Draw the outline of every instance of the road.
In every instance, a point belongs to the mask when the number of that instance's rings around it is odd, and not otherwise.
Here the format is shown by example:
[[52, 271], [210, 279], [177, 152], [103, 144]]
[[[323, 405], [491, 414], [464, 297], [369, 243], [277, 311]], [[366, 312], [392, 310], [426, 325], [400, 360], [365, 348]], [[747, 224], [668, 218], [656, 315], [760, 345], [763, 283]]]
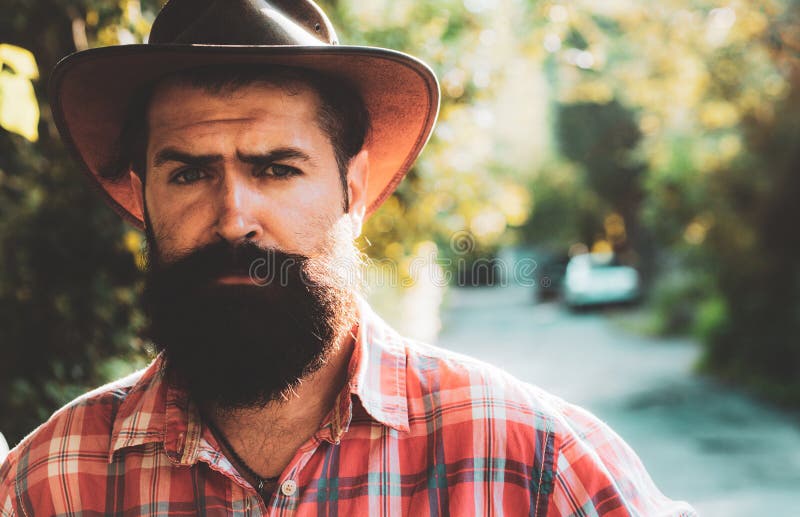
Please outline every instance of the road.
[[504, 368], [522, 380], [530, 382], [586, 408], [605, 420], [637, 451], [660, 489], [671, 498], [690, 501], [703, 517], [800, 516], [800, 420], [691, 373], [700, 349], [689, 340], [644, 338], [627, 332], [601, 312], [571, 314], [555, 303], [534, 304], [528, 287], [449, 289], [444, 301], [437, 345], [476, 357]]

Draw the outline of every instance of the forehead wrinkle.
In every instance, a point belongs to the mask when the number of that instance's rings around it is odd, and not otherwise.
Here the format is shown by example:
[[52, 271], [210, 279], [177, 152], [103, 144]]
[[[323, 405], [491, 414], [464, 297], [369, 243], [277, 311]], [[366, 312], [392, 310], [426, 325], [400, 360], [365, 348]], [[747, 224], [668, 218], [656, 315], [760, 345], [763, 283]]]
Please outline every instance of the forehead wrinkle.
[[[171, 130], [182, 130], [207, 124], [220, 124], [243, 123], [260, 121], [258, 117], [234, 117], [230, 118], [205, 119], [188, 122], [186, 123], [168, 128]], [[169, 124], [158, 124], [158, 120], [156, 120], [154, 126], [158, 128], [159, 127], [169, 126]]]
[[[281, 119], [285, 120], [289, 118], [305, 123], [313, 124], [316, 129], [323, 130], [320, 126], [315, 113], [289, 113], [289, 110], [269, 110], [259, 109], [251, 115], [238, 117], [205, 118], [201, 113], [199, 119], [184, 122], [174, 125], [173, 121], [180, 116], [169, 111], [158, 117], [151, 117], [152, 130], [173, 133], [206, 127], [208, 131], [215, 131], [214, 126], [247, 125], [253, 130], [265, 124], [274, 124]], [[236, 132], [240, 131], [234, 128]]]
[[[215, 131], [214, 126], [218, 124], [222, 126], [233, 124], [240, 124], [256, 126], [276, 121], [289, 116], [302, 123], [310, 123], [324, 134], [325, 130], [319, 119], [319, 112], [321, 101], [317, 92], [301, 83], [296, 85], [290, 90], [284, 87], [259, 82], [221, 91], [212, 92], [199, 87], [172, 80], [168, 80], [156, 87], [155, 93], [149, 105], [148, 114], [150, 132], [166, 133], [169, 138], [173, 136], [182, 139], [180, 134], [198, 130]], [[271, 102], [243, 105], [239, 102], [253, 96], [266, 96], [267, 92], [274, 93], [270, 96]], [[208, 107], [197, 109], [204, 99], [212, 104]], [[187, 101], [196, 101], [188, 105], [190, 111], [186, 117]], [[229, 112], [238, 107], [238, 112]]]
[[302, 115], [310, 115], [309, 119], [314, 120], [319, 109], [320, 101], [319, 95], [312, 89], [303, 84], [299, 84], [295, 90], [289, 91], [285, 88], [267, 83], [257, 82], [220, 91], [209, 91], [201, 87], [183, 84], [179, 81], [169, 80], [158, 85], [151, 100], [149, 108], [151, 120], [153, 106], [162, 105], [165, 101], [168, 107], [166, 115], [167, 120], [173, 120], [176, 115], [174, 107], [170, 105], [170, 99], [177, 96], [180, 101], [198, 95], [216, 104], [214, 107], [191, 112], [199, 116], [213, 115], [215, 111], [222, 109], [229, 109], [231, 105], [252, 95], [267, 96], [266, 89], [276, 94], [270, 96], [278, 105], [277, 109], [266, 109], [262, 106], [249, 110], [250, 114], [245, 116], [197, 121], [175, 127], [181, 129], [205, 122], [242, 122], [263, 120], [268, 117], [285, 116], [287, 112], [284, 108], [288, 107], [290, 103], [297, 106], [297, 101], [292, 100], [305, 95], [310, 102], [300, 102]]
[[[308, 135], [308, 129], [320, 132], [326, 145], [332, 145], [331, 138], [320, 119], [321, 98], [312, 88], [299, 87], [292, 91], [270, 85], [255, 84], [221, 92], [208, 92], [200, 88], [178, 84], [169, 84], [159, 87], [148, 109], [151, 139], [156, 132], [160, 141], [173, 142], [180, 147], [193, 148], [199, 137], [211, 136], [218, 141], [220, 136], [229, 132], [247, 134], [260, 128], [269, 129], [269, 134], [273, 134], [273, 129], [278, 130], [278, 136], [285, 133], [279, 129], [285, 122], [287, 126], [307, 127], [302, 133]], [[310, 156], [317, 155], [294, 138], [288, 140], [277, 138], [267, 150], [262, 147], [265, 141], [249, 147], [256, 142], [240, 142], [235, 151], [241, 154], [266, 154], [274, 148], [295, 147], [303, 150]], [[277, 92], [269, 102], [248, 102], [248, 97], [265, 95], [267, 91]], [[319, 160], [313, 159], [308, 162], [312, 167], [319, 166]], [[203, 100], [211, 102], [210, 106], [202, 106]], [[226, 156], [226, 160], [236, 160], [236, 156]]]

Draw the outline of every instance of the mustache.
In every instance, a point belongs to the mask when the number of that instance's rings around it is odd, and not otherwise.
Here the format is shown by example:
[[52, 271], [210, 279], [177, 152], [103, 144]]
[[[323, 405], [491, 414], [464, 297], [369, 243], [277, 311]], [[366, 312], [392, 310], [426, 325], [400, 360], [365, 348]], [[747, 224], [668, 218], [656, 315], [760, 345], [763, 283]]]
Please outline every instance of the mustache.
[[150, 263], [147, 273], [152, 277], [169, 278], [172, 285], [187, 282], [207, 281], [226, 276], [248, 276], [257, 285], [263, 285], [290, 275], [296, 276], [303, 271], [310, 258], [301, 254], [291, 253], [275, 248], [263, 248], [252, 242], [233, 245], [226, 241], [219, 241], [199, 248], [166, 264], [158, 264]]

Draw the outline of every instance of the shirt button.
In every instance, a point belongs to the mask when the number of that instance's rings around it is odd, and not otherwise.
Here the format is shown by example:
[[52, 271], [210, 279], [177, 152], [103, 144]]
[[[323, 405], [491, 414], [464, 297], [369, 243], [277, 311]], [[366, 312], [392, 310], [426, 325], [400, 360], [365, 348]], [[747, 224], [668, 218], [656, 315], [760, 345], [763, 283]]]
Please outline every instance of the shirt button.
[[293, 480], [290, 479], [285, 481], [281, 484], [281, 491], [285, 496], [289, 497], [293, 496], [296, 492], [297, 488], [297, 483]]

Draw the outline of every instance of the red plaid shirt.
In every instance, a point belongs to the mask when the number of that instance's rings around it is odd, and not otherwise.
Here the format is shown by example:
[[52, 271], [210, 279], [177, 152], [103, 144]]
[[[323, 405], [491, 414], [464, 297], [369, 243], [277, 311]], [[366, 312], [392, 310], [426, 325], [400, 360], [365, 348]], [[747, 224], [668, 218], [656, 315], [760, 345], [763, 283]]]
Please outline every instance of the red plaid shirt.
[[613, 431], [591, 414], [486, 364], [399, 337], [363, 303], [358, 337], [350, 365], [348, 384], [320, 430], [299, 449], [283, 473], [271, 500], [264, 502], [228, 461], [186, 394], [167, 384], [161, 374], [161, 358], [143, 371], [89, 393], [66, 406], [18, 445], [0, 468], [0, 515], [267, 515], [484, 515], [585, 516], [592, 515], [695, 516], [688, 504], [669, 501], [655, 487], [636, 455]]

